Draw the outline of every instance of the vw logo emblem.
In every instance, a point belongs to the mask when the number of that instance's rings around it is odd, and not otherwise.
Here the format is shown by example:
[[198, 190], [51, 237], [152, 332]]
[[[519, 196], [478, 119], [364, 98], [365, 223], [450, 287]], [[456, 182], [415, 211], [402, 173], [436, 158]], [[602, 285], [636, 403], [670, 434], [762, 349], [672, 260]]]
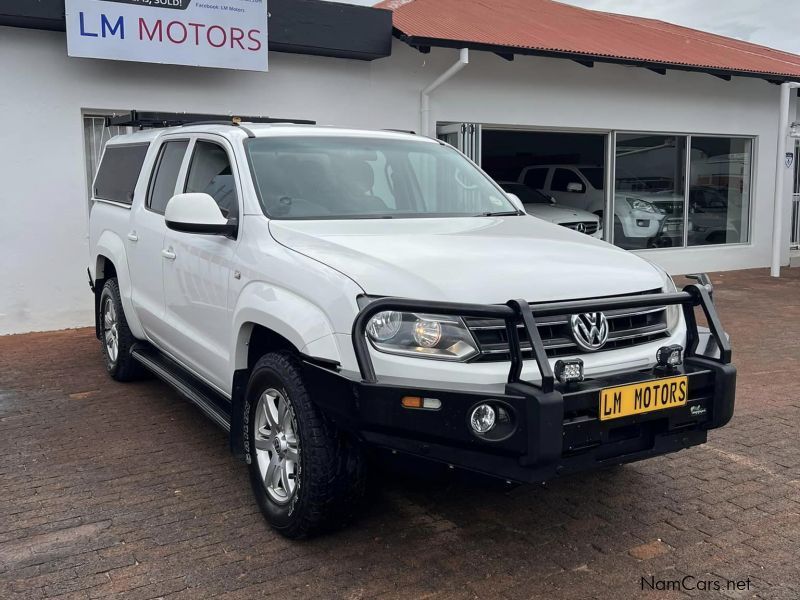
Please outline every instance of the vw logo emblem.
[[570, 323], [573, 338], [580, 349], [587, 352], [592, 352], [601, 349], [606, 343], [608, 339], [609, 329], [606, 317], [602, 312], [576, 314], [571, 316]]
[[586, 225], [583, 223], [578, 223], [576, 226], [576, 231], [582, 233], [586, 233]]

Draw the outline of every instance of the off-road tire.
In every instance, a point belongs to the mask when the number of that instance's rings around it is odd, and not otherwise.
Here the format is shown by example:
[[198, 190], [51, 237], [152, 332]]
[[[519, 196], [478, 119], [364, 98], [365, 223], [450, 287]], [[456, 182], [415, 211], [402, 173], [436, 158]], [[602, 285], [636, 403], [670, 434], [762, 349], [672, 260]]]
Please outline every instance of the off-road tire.
[[[104, 283], [98, 305], [100, 328], [100, 339], [107, 371], [113, 379], [123, 382], [139, 379], [144, 376], [144, 369], [141, 364], [134, 360], [131, 354], [131, 350], [136, 340], [128, 326], [121, 300], [117, 279], [109, 278]], [[106, 342], [106, 322], [104, 318], [106, 307], [109, 302], [113, 304], [116, 320], [116, 327], [117, 353], [116, 357], [112, 356]]]
[[[251, 484], [258, 503], [266, 519], [274, 529], [287, 538], [301, 538], [342, 527], [351, 521], [360, 505], [366, 489], [366, 462], [361, 446], [338, 431], [334, 424], [322, 414], [312, 400], [302, 379], [302, 367], [297, 357], [289, 351], [265, 354], [256, 364], [251, 373], [244, 405], [246, 411]], [[256, 410], [259, 398], [270, 388], [279, 391], [291, 406], [296, 424], [295, 432], [299, 442], [299, 468], [294, 495], [287, 504], [278, 504], [268, 493], [257, 461], [255, 444]]]

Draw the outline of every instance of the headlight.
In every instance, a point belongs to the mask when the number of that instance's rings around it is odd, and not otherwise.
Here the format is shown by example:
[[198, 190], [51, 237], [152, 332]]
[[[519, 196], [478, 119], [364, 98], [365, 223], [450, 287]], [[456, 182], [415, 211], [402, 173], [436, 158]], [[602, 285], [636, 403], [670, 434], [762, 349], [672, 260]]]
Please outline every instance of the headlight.
[[461, 318], [451, 316], [409, 313], [393, 311], [383, 311], [373, 316], [368, 322], [366, 329], [368, 339], [377, 350], [392, 354], [453, 361], [464, 361], [476, 355], [478, 351], [475, 341]]
[[655, 213], [659, 212], [657, 208], [651, 203], [647, 201], [635, 198], [626, 197], [625, 199], [632, 209], [639, 210], [650, 213]]

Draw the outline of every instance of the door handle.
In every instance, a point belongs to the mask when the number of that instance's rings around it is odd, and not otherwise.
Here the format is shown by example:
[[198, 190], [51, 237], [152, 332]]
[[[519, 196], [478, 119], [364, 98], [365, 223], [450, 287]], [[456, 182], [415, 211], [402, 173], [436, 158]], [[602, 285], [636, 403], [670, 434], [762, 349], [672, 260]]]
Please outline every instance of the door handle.
[[175, 252], [171, 249], [173, 248], [171, 247], [167, 249], [162, 249], [161, 253], [163, 258], [170, 260], [175, 260], [176, 256]]
[[129, 240], [133, 242], [137, 242], [139, 238], [136, 232], [137, 231], [132, 231], [127, 234], [128, 241]]

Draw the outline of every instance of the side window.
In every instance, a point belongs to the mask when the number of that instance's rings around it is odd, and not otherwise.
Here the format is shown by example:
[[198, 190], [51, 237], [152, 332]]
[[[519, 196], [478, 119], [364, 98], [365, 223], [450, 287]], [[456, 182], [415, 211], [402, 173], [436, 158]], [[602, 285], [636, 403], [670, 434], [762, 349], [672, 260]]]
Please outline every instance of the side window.
[[212, 196], [226, 218], [234, 218], [238, 216], [238, 200], [234, 178], [227, 152], [216, 143], [198, 140], [195, 146], [188, 173], [185, 192], [195, 192], [206, 193]]
[[555, 170], [551, 184], [551, 191], [568, 191], [568, 185], [572, 183], [578, 184], [583, 188], [585, 187], [583, 183], [576, 173], [567, 169], [560, 168]]
[[134, 192], [148, 148], [150, 144], [133, 144], [131, 145], [112, 145], [107, 147], [104, 154], [94, 182], [93, 193], [95, 198], [131, 205]]
[[168, 141], [161, 146], [156, 164], [147, 202], [147, 207], [153, 211], [161, 214], [165, 212], [167, 203], [174, 194], [179, 171], [189, 142], [181, 139], [181, 141]]
[[538, 190], [544, 189], [547, 172], [547, 169], [541, 168], [534, 168], [536, 169], [531, 169], [526, 172], [523, 183], [529, 187]]

